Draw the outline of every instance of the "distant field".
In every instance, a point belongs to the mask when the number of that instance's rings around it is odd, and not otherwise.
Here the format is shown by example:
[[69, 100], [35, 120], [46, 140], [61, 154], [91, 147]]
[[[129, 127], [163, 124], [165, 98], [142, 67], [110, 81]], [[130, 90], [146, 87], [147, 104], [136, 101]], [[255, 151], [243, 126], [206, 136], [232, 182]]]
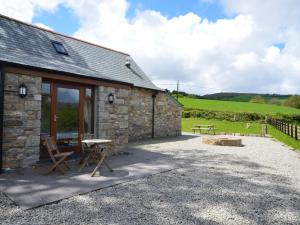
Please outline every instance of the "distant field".
[[215, 100], [196, 99], [192, 98], [183, 97], [179, 98], [179, 102], [184, 105], [184, 108], [191, 108], [209, 110], [215, 111], [238, 112], [244, 112], [266, 114], [274, 114], [278, 113], [285, 114], [296, 114], [300, 115], [300, 109], [298, 109], [287, 107], [268, 104], [262, 104], [246, 102], [223, 101]]
[[286, 99], [290, 97], [290, 95], [269, 94], [247, 93], [243, 93], [227, 92], [220, 92], [222, 93], [218, 93], [203, 95], [203, 99], [212, 100], [219, 100], [230, 101], [249, 102], [254, 96], [258, 96], [258, 95], [265, 99], [267, 101], [269, 101], [274, 98], [275, 99], [281, 102], [285, 101]]
[[[253, 97], [252, 95], [239, 95], [241, 96], [230, 97], [222, 99], [218, 99], [220, 100], [229, 101], [246, 102], [250, 102]], [[287, 98], [283, 97], [279, 98], [278, 97], [276, 98], [279, 102], [283, 103]], [[268, 97], [262, 96], [266, 101], [270, 101], [272, 98], [273, 97]]]

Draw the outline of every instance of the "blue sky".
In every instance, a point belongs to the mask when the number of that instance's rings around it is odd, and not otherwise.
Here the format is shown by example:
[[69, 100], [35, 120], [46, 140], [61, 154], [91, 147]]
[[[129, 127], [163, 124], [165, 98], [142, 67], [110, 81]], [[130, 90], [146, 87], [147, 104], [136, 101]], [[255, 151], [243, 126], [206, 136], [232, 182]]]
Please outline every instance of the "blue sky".
[[[183, 15], [192, 12], [198, 15], [202, 18], [207, 18], [210, 22], [214, 22], [219, 19], [225, 18], [229, 18], [225, 13], [221, 4], [219, 1], [212, 1], [190, 0], [180, 0], [176, 1], [172, 0], [129, 0], [130, 6], [126, 16], [130, 19], [133, 18], [137, 11], [149, 10], [153, 10], [158, 11], [163, 15], [169, 18], [176, 16]], [[47, 11], [39, 10], [33, 19], [32, 23], [41, 23], [46, 25], [54, 29], [55, 31], [71, 35], [77, 31], [80, 27], [80, 23], [79, 19], [73, 11], [63, 5], [59, 5], [54, 11]]]
[[198, 14], [201, 18], [206, 18], [210, 21], [215, 21], [218, 19], [226, 17], [222, 6], [218, 1], [208, 2], [197, 0], [181, 0], [177, 1], [167, 0], [130, 0], [131, 7], [128, 13], [129, 17], [135, 14], [135, 10], [142, 10], [149, 9], [161, 12], [164, 16], [171, 17], [182, 15], [191, 12]]
[[63, 33], [65, 34], [72, 35], [75, 31], [79, 29], [80, 23], [79, 19], [76, 15], [70, 8], [66, 8], [65, 6], [61, 5], [59, 5], [56, 10], [52, 11], [38, 11], [38, 12], [34, 17], [32, 22], [35, 24], [36, 23], [41, 23], [46, 25], [50, 27], [56, 31], [57, 32]]

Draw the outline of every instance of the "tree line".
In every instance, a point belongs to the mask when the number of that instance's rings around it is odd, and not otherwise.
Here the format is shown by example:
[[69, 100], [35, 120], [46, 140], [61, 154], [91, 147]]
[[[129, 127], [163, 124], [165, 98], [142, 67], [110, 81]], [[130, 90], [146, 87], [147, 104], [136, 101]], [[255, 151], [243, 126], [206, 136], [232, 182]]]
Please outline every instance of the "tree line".
[[266, 100], [266, 99], [259, 95], [256, 95], [249, 101], [253, 103], [269, 104], [280, 105], [296, 108], [300, 109], [300, 95], [293, 95], [289, 97], [285, 100], [283, 100], [283, 101], [277, 98], [271, 98], [270, 100]]

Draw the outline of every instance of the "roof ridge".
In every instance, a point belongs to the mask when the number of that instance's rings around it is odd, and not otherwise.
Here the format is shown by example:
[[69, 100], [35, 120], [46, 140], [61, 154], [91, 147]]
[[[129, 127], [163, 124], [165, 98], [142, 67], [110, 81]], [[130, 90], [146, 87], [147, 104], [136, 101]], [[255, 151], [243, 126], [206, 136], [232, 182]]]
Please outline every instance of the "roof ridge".
[[68, 38], [78, 41], [88, 44], [105, 49], [111, 51], [115, 52], [129, 56], [129, 54], [124, 52], [120, 51], [110, 48], [99, 45], [94, 43], [77, 38], [70, 36], [67, 35], [62, 33], [50, 30], [25, 22], [11, 17], [6, 16], [2, 14], [0, 14], [0, 17], [20, 23], [37, 29], [57, 35], [59, 35]]

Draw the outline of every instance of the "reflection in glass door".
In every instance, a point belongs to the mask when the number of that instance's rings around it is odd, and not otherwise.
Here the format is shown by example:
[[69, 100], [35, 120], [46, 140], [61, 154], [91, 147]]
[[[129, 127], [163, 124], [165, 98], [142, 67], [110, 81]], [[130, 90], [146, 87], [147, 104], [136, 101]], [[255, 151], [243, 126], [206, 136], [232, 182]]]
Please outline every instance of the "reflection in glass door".
[[62, 87], [57, 87], [57, 103], [56, 114], [54, 114], [54, 121], [56, 122], [57, 128], [56, 136], [57, 138], [57, 146], [63, 148], [76, 147], [80, 144], [78, 143], [79, 137], [79, 110], [80, 94], [80, 90], [78, 89]]
[[94, 91], [93, 87], [76, 84], [59, 83], [52, 81], [44, 80], [42, 84], [42, 100], [41, 123], [41, 132], [40, 141], [41, 145], [40, 152], [40, 160], [46, 160], [50, 158], [47, 150], [43, 145], [46, 138], [51, 136], [55, 138], [60, 151], [64, 152], [67, 151], [74, 151], [79, 153], [81, 150], [79, 141], [80, 139], [80, 135], [86, 133], [93, 133], [94, 129]]

